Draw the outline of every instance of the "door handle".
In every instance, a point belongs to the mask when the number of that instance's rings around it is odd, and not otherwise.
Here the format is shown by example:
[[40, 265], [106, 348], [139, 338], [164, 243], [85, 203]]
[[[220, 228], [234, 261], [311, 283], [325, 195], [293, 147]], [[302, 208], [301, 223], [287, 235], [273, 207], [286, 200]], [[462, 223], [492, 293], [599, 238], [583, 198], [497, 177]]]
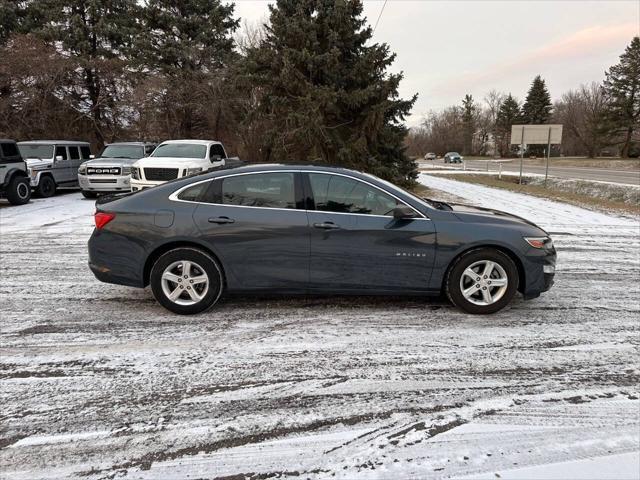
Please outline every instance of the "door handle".
[[208, 221], [209, 223], [222, 224], [228, 224], [233, 223], [236, 221], [234, 219], [230, 219], [230, 218], [222, 216], [223, 217], [209, 218]]
[[320, 229], [331, 230], [340, 229], [340, 227], [334, 223], [332, 222], [323, 222], [321, 223], [314, 223], [313, 226]]

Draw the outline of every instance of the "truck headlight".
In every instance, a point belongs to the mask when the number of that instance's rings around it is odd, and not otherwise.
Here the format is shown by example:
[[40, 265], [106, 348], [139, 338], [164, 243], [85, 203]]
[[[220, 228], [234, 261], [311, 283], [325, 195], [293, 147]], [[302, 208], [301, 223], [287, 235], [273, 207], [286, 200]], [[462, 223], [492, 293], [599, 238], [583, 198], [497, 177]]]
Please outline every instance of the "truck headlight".
[[78, 167], [78, 174], [85, 175], [86, 175], [87, 169], [85, 162]]
[[132, 168], [129, 166], [123, 166], [121, 172], [122, 175], [130, 175], [132, 172]]
[[139, 169], [136, 167], [130, 167], [131, 178], [134, 179], [139, 180]]
[[202, 168], [200, 167], [196, 167], [194, 168], [187, 168], [186, 170], [186, 174], [187, 176], [198, 173], [202, 171]]

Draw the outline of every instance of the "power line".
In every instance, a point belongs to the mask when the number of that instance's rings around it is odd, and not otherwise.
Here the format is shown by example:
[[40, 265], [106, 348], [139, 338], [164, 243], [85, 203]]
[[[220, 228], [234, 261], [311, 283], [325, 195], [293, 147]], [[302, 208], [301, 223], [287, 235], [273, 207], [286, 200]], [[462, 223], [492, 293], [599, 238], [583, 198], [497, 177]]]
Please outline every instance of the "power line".
[[382, 7], [376, 22], [373, 30], [372, 35], [375, 33], [377, 27], [384, 10], [387, 3], [387, 0], [385, 0]]

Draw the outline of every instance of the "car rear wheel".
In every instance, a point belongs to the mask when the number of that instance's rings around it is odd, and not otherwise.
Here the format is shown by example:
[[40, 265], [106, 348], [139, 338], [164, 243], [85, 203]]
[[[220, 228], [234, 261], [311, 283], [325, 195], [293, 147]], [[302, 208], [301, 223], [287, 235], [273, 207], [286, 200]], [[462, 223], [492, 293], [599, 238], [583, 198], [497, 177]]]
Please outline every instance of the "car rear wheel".
[[7, 200], [13, 205], [22, 205], [28, 203], [31, 197], [31, 188], [29, 179], [24, 177], [14, 176], [11, 180], [7, 189], [6, 194]]
[[163, 306], [176, 314], [194, 314], [202, 312], [210, 308], [217, 303], [223, 291], [224, 283], [222, 272], [216, 260], [203, 251], [193, 248], [184, 247], [171, 250], [160, 256], [153, 266], [150, 275], [150, 282], [154, 298]]
[[46, 198], [51, 197], [55, 194], [56, 190], [56, 186], [55, 182], [51, 176], [45, 175], [40, 180], [36, 191], [39, 197]]
[[469, 251], [460, 257], [449, 270], [446, 281], [446, 292], [450, 300], [457, 306], [468, 313], [477, 314], [488, 314], [496, 312], [505, 307], [513, 297], [517, 289], [519, 280], [517, 267], [509, 256], [499, 250], [488, 248]]

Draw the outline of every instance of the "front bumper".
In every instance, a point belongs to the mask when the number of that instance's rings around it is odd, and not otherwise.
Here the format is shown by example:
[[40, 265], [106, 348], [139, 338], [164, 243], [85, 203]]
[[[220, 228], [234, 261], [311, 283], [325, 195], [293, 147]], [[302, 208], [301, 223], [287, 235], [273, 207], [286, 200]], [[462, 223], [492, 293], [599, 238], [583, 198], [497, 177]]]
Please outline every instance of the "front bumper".
[[138, 191], [142, 190], [166, 183], [166, 181], [158, 181], [140, 180], [136, 180], [132, 178], [130, 181], [130, 191]]
[[84, 175], [78, 174], [78, 180], [80, 188], [85, 191], [104, 192], [126, 192], [130, 191], [130, 175]]
[[553, 285], [555, 281], [555, 271], [557, 256], [555, 249], [546, 249], [538, 250], [532, 248], [529, 255], [525, 256], [525, 284], [523, 292], [524, 299], [531, 299], [539, 297], [541, 293], [548, 291]]

